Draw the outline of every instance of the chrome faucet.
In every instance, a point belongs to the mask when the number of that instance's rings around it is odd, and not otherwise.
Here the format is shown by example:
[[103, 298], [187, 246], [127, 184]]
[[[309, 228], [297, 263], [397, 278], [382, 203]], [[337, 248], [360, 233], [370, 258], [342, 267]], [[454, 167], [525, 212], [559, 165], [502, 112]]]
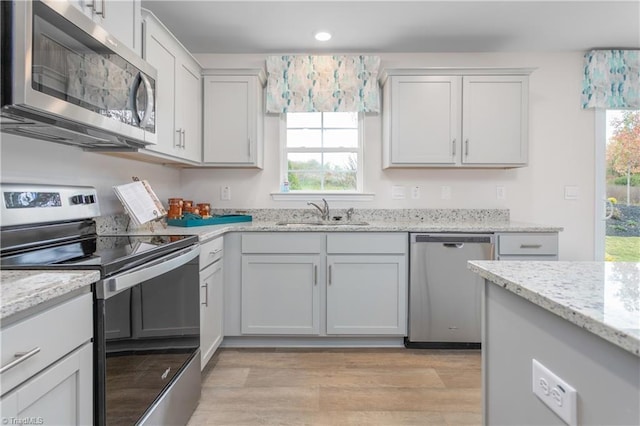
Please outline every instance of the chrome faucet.
[[320, 211], [322, 220], [324, 221], [328, 221], [330, 216], [330, 212], [329, 207], [327, 202], [323, 197], [322, 199], [323, 203], [323, 207], [321, 207], [317, 204], [312, 202], [307, 202], [307, 205], [311, 205], [318, 209]]

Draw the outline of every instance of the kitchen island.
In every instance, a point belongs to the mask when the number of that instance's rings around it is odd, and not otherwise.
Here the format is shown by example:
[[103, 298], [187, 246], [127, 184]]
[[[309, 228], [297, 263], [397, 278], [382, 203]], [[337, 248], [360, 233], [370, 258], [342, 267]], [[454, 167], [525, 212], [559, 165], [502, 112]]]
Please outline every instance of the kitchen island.
[[[511, 262], [471, 261], [468, 268], [485, 278], [483, 308], [483, 415], [485, 424], [530, 424], [559, 425], [566, 424], [533, 393], [533, 388], [541, 385], [539, 378], [534, 381], [532, 367], [534, 358], [577, 391], [576, 422], [568, 424], [619, 425], [640, 424], [640, 263], [582, 262]], [[569, 404], [569, 397], [564, 397], [561, 404]]]

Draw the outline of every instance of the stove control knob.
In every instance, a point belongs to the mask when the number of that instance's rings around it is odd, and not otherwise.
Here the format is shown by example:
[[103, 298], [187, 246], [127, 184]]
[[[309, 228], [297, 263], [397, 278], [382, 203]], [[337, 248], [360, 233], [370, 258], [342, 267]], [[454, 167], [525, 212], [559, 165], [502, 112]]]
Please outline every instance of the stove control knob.
[[81, 195], [76, 195], [71, 197], [71, 204], [75, 205], [84, 203], [84, 197]]
[[85, 195], [83, 200], [84, 204], [91, 204], [95, 203], [95, 199], [94, 195]]

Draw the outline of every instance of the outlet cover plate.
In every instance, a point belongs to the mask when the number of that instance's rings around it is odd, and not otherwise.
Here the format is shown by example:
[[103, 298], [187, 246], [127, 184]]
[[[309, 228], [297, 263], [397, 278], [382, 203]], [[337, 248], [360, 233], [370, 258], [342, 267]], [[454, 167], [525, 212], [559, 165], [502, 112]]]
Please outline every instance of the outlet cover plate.
[[571, 386], [535, 359], [532, 359], [532, 389], [534, 394], [569, 426], [577, 426], [577, 391]]

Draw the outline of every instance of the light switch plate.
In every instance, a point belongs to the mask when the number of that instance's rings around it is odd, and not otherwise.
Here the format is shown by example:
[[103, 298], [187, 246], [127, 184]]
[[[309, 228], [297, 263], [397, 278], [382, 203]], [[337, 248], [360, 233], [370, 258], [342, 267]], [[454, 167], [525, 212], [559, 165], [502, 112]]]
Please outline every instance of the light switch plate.
[[506, 198], [506, 188], [503, 186], [496, 186], [496, 196], [497, 200], [505, 200]]
[[442, 186], [441, 189], [441, 199], [446, 200], [452, 199], [451, 198], [451, 187], [449, 186]]
[[548, 407], [567, 424], [573, 426], [577, 425], [577, 390], [571, 386], [535, 359], [532, 359], [532, 389], [534, 394]]
[[224, 201], [228, 201], [231, 200], [231, 191], [230, 186], [222, 186], [220, 189], [220, 199]]
[[580, 190], [578, 186], [565, 186], [564, 191], [564, 198], [567, 200], [578, 200], [580, 195]]
[[411, 190], [411, 198], [414, 199], [420, 199], [421, 194], [420, 193], [420, 186], [413, 186]]

